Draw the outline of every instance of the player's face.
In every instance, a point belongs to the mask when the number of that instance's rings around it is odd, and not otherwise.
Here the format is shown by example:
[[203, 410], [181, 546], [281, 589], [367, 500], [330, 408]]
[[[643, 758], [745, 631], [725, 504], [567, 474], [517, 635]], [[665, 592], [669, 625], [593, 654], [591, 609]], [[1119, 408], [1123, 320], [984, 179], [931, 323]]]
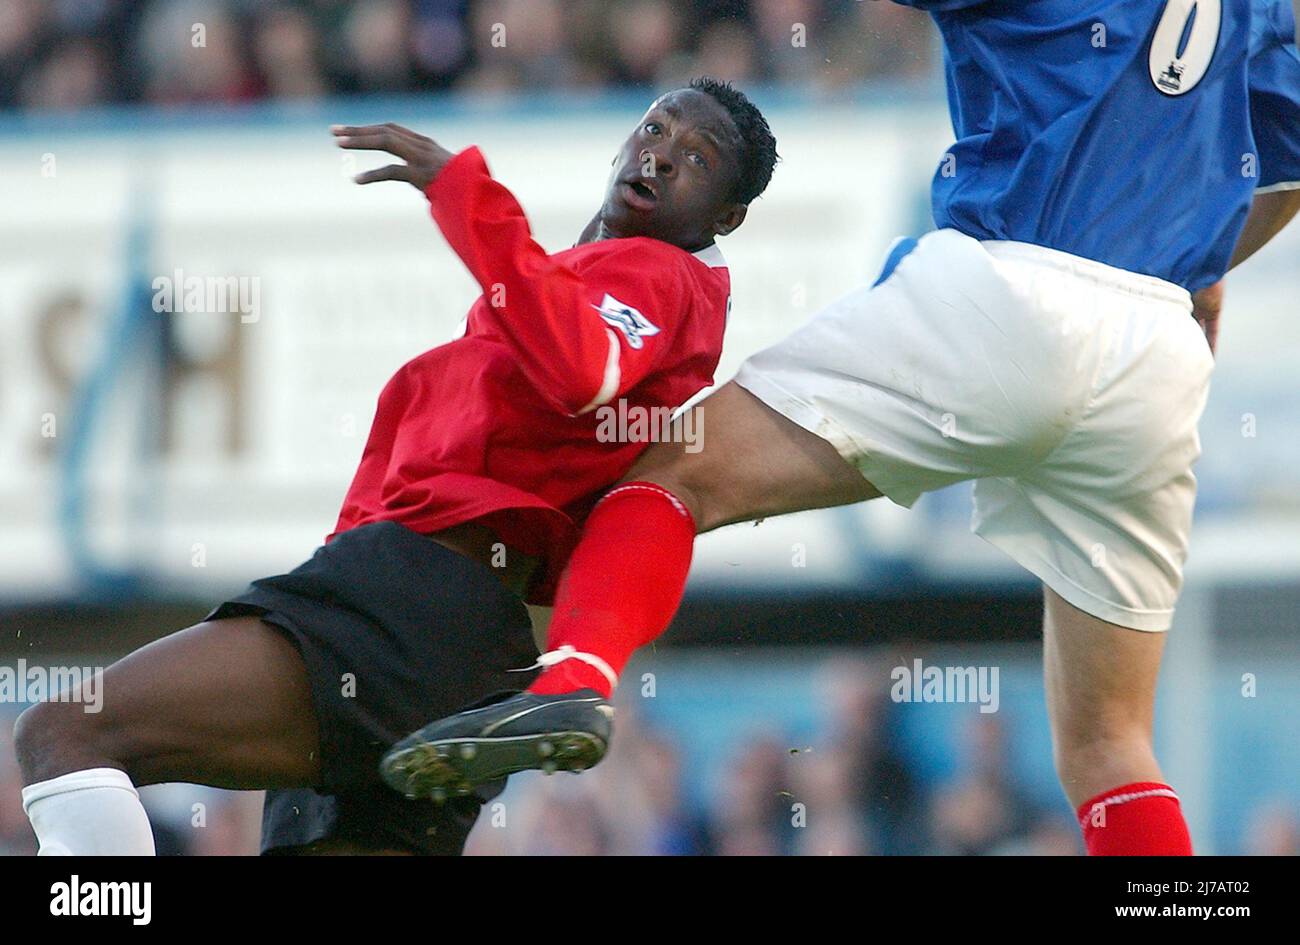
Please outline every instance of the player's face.
[[686, 88], [666, 94], [653, 104], [616, 157], [600, 216], [606, 232], [615, 237], [649, 236], [695, 251], [739, 225], [744, 215], [744, 207], [730, 200], [740, 172], [736, 157], [743, 145], [729, 113], [710, 95]]

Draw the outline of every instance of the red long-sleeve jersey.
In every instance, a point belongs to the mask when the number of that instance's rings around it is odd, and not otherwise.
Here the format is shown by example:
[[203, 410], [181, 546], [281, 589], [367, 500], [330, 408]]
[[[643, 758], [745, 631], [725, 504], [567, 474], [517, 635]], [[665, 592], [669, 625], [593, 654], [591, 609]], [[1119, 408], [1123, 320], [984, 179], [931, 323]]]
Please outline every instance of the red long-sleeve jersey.
[[390, 519], [426, 534], [468, 521], [483, 521], [509, 548], [541, 559], [544, 568], [529, 597], [546, 603], [577, 535], [578, 526], [600, 494], [621, 477], [648, 443], [603, 435], [613, 427], [606, 406], [649, 417], [678, 406], [711, 383], [720, 353], [730, 299], [730, 275], [716, 245], [694, 254], [651, 238], [611, 239], [548, 254], [534, 241], [523, 211], [511, 193], [492, 177], [477, 147], [454, 156], [425, 191], [435, 221], [484, 291], [469, 311], [465, 336], [425, 352], [403, 366], [385, 386], [362, 458], [330, 538], [355, 526]]

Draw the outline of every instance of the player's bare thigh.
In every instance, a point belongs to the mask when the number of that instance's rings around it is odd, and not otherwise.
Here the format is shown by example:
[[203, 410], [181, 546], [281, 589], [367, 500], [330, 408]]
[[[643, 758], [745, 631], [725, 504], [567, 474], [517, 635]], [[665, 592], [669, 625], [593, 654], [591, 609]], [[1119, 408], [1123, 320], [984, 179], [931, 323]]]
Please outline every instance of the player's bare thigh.
[[77, 702], [41, 703], [23, 714], [15, 735], [27, 783], [44, 780], [75, 770], [103, 766], [123, 768], [137, 785], [171, 781], [183, 781], [237, 789], [314, 785], [320, 778], [319, 735], [306, 670], [295, 644], [256, 617], [241, 617], [201, 623], [153, 642], [109, 666], [103, 674], [101, 711], [87, 714]]
[[1135, 630], [1111, 624], [1075, 608], [1049, 589], [1045, 589], [1044, 654], [1045, 686], [1058, 772], [1068, 797], [1076, 806], [1104, 791], [1126, 783], [1163, 780], [1151, 746], [1156, 683], [1166, 634]]
[[805, 510], [849, 504], [877, 497], [881, 494], [826, 441], [789, 420], [732, 381], [694, 407], [698, 450], [689, 452], [683, 437], [649, 447], [625, 479], [658, 483], [676, 494], [690, 509], [700, 533], [730, 523]]

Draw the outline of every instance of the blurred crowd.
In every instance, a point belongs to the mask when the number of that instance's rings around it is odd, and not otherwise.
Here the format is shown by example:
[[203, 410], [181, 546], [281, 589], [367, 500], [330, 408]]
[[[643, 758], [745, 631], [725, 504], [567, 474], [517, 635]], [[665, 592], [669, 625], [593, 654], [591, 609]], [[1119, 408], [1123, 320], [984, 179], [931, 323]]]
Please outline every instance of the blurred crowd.
[[809, 743], [795, 741], [777, 729], [759, 727], [733, 742], [719, 769], [719, 781], [706, 797], [691, 799], [684, 787], [681, 746], [667, 733], [655, 731], [637, 716], [634, 698], [618, 705], [618, 737], [604, 763], [580, 777], [531, 775], [518, 778], [505, 797], [516, 822], [499, 829], [484, 817], [469, 844], [469, 853], [547, 855], [997, 855], [1002, 854], [1073, 855], [1083, 853], [1078, 833], [1063, 802], [1046, 809], [1034, 803], [1014, 780], [1005, 750], [1004, 730], [998, 716], [974, 714], [957, 776], [940, 784], [928, 784], [896, 742], [896, 706], [883, 687], [869, 681], [882, 679], [855, 661], [831, 660], [824, 665], [818, 688], [826, 702], [826, 723]]
[[[486, 807], [466, 849], [469, 854], [576, 855], [853, 855], [858, 854], [1081, 855], [1079, 833], [1063, 798], [1035, 796], [1019, 782], [1008, 748], [1006, 712], [970, 715], [957, 742], [962, 746], [949, 775], [932, 782], [896, 743], [898, 707], [857, 663], [831, 659], [824, 668], [825, 722], [810, 741], [793, 741], [775, 726], [759, 726], [728, 741], [709, 787], [690, 789], [682, 737], [691, 733], [655, 728], [637, 710], [637, 697], [620, 698], [618, 737], [603, 764], [581, 776], [528, 774], [514, 777], [506, 793]], [[144, 789], [160, 854], [225, 855], [256, 853], [260, 828], [260, 794], [217, 791], [186, 784]], [[21, 808], [20, 783], [10, 740], [13, 712], [0, 712], [0, 855], [32, 854], [36, 844]], [[1255, 806], [1236, 848], [1220, 852], [1259, 855], [1300, 854], [1300, 811], [1279, 800]]]
[[738, 82], [775, 82], [829, 92], [877, 77], [907, 78], [932, 75], [938, 52], [928, 18], [894, 3], [856, 0], [5, 0], [0, 3], [0, 108], [68, 111], [111, 102], [140, 101], [164, 105], [245, 102], [258, 99], [309, 100], [332, 94], [417, 92], [452, 88], [485, 92], [546, 89], [574, 92], [620, 86], [664, 87], [702, 73]]

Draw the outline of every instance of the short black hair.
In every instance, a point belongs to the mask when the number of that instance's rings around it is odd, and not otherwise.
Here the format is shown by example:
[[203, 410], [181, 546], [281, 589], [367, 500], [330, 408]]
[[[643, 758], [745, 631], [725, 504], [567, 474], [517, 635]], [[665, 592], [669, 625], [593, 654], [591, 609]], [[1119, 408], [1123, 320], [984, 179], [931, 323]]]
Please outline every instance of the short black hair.
[[705, 76], [692, 79], [688, 87], [711, 96], [729, 113], [741, 137], [740, 174], [732, 197], [737, 203], [748, 204], [762, 194], [768, 185], [779, 157], [776, 148], [776, 141], [764, 116], [745, 94], [726, 82]]

